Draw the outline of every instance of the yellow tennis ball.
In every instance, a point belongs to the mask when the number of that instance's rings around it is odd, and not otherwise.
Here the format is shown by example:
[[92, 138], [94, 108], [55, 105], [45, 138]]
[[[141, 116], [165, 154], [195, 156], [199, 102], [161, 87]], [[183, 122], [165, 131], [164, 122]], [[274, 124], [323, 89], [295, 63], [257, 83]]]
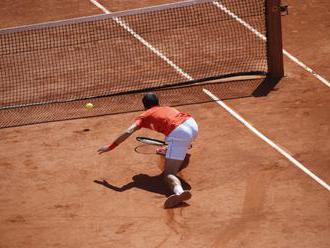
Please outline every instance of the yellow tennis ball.
[[86, 103], [85, 106], [85, 108], [90, 109], [94, 108], [94, 104], [90, 103]]

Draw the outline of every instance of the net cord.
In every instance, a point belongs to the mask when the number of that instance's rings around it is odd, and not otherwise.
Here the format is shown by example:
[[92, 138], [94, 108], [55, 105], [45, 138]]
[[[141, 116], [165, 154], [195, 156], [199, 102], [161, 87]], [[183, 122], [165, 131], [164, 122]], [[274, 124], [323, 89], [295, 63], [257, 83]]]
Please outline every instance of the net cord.
[[109, 13], [110, 14], [103, 14], [76, 18], [64, 20], [47, 22], [43, 23], [29, 25], [19, 26], [17, 27], [0, 29], [0, 34], [6, 34], [20, 32], [35, 30], [47, 28], [57, 27], [66, 25], [83, 23], [102, 20], [118, 18], [127, 16], [136, 15], [159, 11], [179, 8], [186, 7], [198, 4], [209, 3], [215, 2], [212, 0], [190, 0], [186, 1], [180, 2], [147, 7], [128, 10]]

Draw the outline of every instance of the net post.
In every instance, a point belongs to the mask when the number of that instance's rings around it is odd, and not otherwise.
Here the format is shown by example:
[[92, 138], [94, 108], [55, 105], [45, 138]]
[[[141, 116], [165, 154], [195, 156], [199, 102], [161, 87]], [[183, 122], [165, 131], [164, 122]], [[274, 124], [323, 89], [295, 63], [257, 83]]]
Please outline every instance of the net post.
[[267, 53], [268, 73], [267, 78], [264, 83], [257, 88], [253, 94], [255, 96], [265, 96], [271, 91], [284, 75], [283, 56], [282, 36], [281, 23], [281, 0], [265, 0], [266, 10], [266, 25], [267, 47]]

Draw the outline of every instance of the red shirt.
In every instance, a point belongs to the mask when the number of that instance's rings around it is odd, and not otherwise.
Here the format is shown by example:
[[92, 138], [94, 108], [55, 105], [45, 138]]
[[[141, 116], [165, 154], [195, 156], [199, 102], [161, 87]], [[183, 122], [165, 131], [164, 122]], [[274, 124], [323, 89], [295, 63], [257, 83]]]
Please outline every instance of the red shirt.
[[162, 133], [167, 136], [178, 126], [184, 122], [192, 116], [187, 113], [180, 112], [174, 108], [170, 107], [155, 106], [149, 109], [136, 118], [135, 124], [140, 128], [147, 128]]

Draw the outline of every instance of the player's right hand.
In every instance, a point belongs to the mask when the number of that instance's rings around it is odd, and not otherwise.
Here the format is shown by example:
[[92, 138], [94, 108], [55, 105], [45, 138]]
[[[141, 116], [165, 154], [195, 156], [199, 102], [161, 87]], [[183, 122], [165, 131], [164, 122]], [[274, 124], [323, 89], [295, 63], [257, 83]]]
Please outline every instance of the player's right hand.
[[102, 153], [110, 151], [110, 149], [108, 145], [100, 147], [97, 151], [99, 154], [103, 154]]

